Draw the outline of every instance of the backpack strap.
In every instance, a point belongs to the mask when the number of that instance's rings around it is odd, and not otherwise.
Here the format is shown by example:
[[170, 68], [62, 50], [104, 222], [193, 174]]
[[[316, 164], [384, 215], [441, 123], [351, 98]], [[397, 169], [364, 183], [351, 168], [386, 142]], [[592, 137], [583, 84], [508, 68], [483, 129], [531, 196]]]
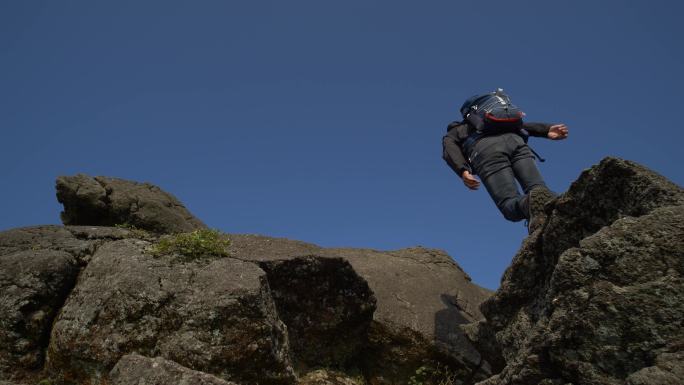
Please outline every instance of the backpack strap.
[[472, 148], [476, 142], [480, 139], [486, 135], [482, 133], [477, 131], [475, 131], [469, 135], [465, 140], [462, 145], [464, 151], [464, 155], [469, 156], [469, 152], [470, 153]]

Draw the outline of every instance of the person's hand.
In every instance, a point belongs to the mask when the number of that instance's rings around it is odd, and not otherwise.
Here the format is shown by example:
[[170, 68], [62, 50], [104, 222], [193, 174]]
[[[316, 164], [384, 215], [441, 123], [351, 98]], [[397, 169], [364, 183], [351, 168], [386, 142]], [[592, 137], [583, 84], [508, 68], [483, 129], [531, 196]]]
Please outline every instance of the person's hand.
[[568, 129], [566, 125], [564, 124], [556, 124], [551, 126], [547, 135], [549, 139], [554, 140], [559, 140], [566, 139], [568, 136]]
[[472, 190], [476, 190], [480, 187], [480, 183], [477, 178], [473, 176], [470, 172], [466, 170], [467, 171], [463, 171], [462, 176], [461, 175], [464, 185], [468, 188]]

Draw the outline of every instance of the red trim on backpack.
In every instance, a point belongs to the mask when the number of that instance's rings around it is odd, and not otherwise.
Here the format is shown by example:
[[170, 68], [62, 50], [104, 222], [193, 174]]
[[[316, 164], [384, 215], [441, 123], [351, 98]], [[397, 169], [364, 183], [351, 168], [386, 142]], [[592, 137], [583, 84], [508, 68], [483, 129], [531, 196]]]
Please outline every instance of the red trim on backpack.
[[490, 113], [486, 113], [484, 117], [492, 121], [499, 122], [514, 122], [519, 121], [522, 117], [522, 113], [518, 111], [518, 117], [514, 118], [497, 118], [493, 115]]

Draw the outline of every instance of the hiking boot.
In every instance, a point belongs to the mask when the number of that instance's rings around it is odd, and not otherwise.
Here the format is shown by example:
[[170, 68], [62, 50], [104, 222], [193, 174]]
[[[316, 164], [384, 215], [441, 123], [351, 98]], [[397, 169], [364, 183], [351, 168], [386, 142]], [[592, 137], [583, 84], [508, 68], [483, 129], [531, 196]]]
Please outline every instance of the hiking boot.
[[542, 226], [546, 219], [544, 212], [545, 205], [556, 197], [557, 195], [544, 186], [540, 186], [531, 190], [528, 194], [529, 216], [530, 216], [528, 228], [528, 233], [531, 234], [536, 230]]

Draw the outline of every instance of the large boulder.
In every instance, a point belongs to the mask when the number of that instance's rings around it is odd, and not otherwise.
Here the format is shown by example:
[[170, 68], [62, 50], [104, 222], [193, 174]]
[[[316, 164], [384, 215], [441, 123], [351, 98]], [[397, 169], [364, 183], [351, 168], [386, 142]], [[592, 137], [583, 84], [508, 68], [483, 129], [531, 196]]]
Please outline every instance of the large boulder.
[[325, 258], [338, 258], [348, 262], [355, 272], [367, 282], [377, 301], [377, 307], [368, 330], [368, 344], [362, 357], [357, 360], [371, 383], [376, 384], [405, 384], [418, 368], [440, 364], [448, 365], [459, 377], [467, 379], [482, 379], [491, 374], [488, 364], [468, 340], [459, 326], [483, 319], [479, 309], [480, 303], [490, 295], [489, 291], [472, 283], [469, 276], [443, 251], [418, 247], [394, 251], [380, 251], [368, 249], [341, 248], [329, 249], [298, 241], [253, 235], [231, 235], [231, 254], [240, 259], [259, 262], [262, 266], [279, 261], [288, 261], [312, 254]]
[[97, 247], [97, 241], [79, 239], [64, 227], [47, 225], [14, 229], [0, 232], [0, 380], [22, 380], [32, 382], [39, 377], [44, 361], [44, 353], [49, 341], [49, 336], [53, 321], [74, 285], [81, 266], [87, 261]]
[[308, 367], [346, 368], [359, 366], [362, 352], [367, 346], [368, 332], [376, 305], [376, 300], [367, 283], [363, 278], [359, 277], [348, 262], [340, 258], [326, 258], [314, 256], [307, 256], [298, 258], [262, 263], [262, 267], [267, 273], [270, 289], [280, 317], [287, 327], [293, 359], [297, 365], [297, 371], [301, 373], [306, 372]]
[[22, 377], [27, 373], [42, 369], [44, 351], [47, 346], [52, 322], [74, 284], [78, 271], [77, 260], [67, 252], [45, 249], [36, 249], [16, 252], [0, 256], [0, 379]]
[[145, 357], [138, 354], [130, 354], [121, 358], [109, 375], [111, 385], [166, 385], [170, 384], [183, 385], [235, 385], [235, 383], [226, 381], [206, 373], [195, 371], [180, 365], [172, 361], [160, 357], [152, 358]]
[[661, 176], [635, 163], [608, 157], [598, 165], [584, 172], [568, 191], [546, 206], [547, 223], [526, 239], [504, 275], [500, 289], [481, 306], [489, 333], [495, 335], [506, 365], [500, 373], [480, 383], [484, 385], [534, 385], [571, 384], [578, 385], [657, 384], [684, 383], [681, 361], [676, 360], [684, 351], [684, 210], [684, 190]]
[[62, 221], [65, 225], [88, 225], [105, 226], [126, 225], [158, 233], [170, 233], [187, 232], [206, 227], [202, 222], [191, 214], [180, 201], [172, 195], [149, 183], [141, 183], [115, 178], [100, 176], [94, 178], [83, 174], [78, 174], [74, 176], [61, 176], [56, 179], [57, 200], [64, 205], [64, 210], [61, 215]]
[[66, 302], [53, 327], [48, 352], [48, 366], [54, 377], [69, 383], [106, 384], [107, 374], [123, 355], [134, 352], [149, 356], [160, 356], [192, 369], [212, 374], [223, 379], [248, 384], [292, 384], [295, 378], [290, 362], [286, 329], [278, 317], [265, 274], [256, 264], [231, 258], [206, 258], [181, 262], [174, 255], [154, 256], [147, 252], [148, 242], [136, 239], [125, 239], [106, 243], [98, 248], [90, 262], [80, 275], [76, 286]]

